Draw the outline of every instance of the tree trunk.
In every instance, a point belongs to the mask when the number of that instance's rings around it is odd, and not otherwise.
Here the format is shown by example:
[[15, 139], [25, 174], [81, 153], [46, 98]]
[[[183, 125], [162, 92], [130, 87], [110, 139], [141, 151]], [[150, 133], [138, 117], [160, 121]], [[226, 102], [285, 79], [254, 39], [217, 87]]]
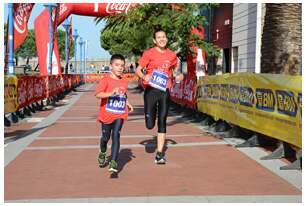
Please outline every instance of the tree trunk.
[[15, 56], [15, 65], [18, 66], [18, 58], [19, 57]]
[[262, 73], [268, 73], [285, 74], [296, 75], [301, 74], [302, 66], [302, 33], [301, 16], [302, 12], [301, 8], [301, 4], [295, 3], [283, 4], [266, 3], [266, 11], [263, 30], [262, 38], [261, 55], [261, 69]]

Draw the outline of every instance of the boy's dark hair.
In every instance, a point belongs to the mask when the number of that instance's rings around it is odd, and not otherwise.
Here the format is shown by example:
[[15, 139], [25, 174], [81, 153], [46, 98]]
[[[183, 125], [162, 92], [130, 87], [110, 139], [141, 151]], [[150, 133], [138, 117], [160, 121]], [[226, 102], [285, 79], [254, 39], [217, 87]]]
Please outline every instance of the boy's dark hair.
[[123, 55], [119, 54], [114, 54], [111, 56], [110, 63], [111, 65], [112, 63], [115, 59], [119, 59], [125, 62], [125, 59]]
[[161, 32], [161, 31], [166, 33], [166, 32], [160, 25], [156, 25], [155, 27], [154, 25], [153, 32], [153, 39], [155, 39], [155, 35], [157, 32]]

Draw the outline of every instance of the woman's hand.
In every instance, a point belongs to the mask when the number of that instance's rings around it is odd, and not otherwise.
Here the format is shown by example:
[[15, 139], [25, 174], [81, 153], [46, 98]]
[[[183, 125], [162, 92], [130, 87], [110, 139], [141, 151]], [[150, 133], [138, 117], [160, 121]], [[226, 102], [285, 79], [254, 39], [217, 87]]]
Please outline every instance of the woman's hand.
[[175, 78], [175, 82], [177, 83], [181, 82], [184, 78], [184, 75], [182, 74], [178, 74], [180, 75], [176, 75]]
[[148, 82], [150, 81], [151, 77], [151, 75], [147, 74], [145, 75], [144, 75], [142, 79]]

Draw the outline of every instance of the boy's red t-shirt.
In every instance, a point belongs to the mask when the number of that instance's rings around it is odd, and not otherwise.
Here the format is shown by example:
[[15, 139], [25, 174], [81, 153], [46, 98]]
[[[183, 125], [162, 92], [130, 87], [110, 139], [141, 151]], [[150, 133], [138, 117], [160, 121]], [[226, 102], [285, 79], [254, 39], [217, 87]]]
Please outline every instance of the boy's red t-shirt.
[[[123, 79], [114, 79], [109, 75], [105, 75], [100, 81], [97, 87], [96, 88], [95, 95], [96, 95], [101, 92], [112, 92], [115, 88], [119, 87], [119, 92], [123, 94], [126, 94], [128, 86], [128, 84], [127, 80]], [[111, 124], [114, 120], [122, 118], [122, 119], [126, 120], [128, 116], [128, 109], [126, 104], [125, 108], [125, 112], [122, 114], [117, 114], [110, 112], [106, 111], [107, 98], [102, 98], [100, 102], [100, 106], [99, 113], [97, 120], [100, 122], [107, 124]]]
[[[167, 49], [163, 52], [160, 52], [154, 47], [145, 51], [142, 56], [138, 63], [139, 63], [139, 65], [146, 68], [146, 74], [148, 74], [152, 75], [154, 69], [156, 69], [164, 72], [168, 74], [169, 80], [167, 84], [167, 88], [171, 88], [172, 87], [172, 83], [171, 79], [173, 78], [172, 72], [172, 68], [173, 69], [177, 67], [177, 58], [176, 53], [170, 50], [171, 49]], [[143, 84], [145, 88], [146, 87], [150, 84], [148, 82], [143, 80]]]

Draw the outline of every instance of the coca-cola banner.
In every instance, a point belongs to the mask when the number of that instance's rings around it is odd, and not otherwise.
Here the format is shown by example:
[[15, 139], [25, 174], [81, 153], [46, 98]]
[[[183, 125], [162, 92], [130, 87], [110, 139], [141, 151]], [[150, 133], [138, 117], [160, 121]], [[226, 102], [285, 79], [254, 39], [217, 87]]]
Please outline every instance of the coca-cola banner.
[[14, 50], [16, 50], [24, 41], [28, 33], [28, 22], [34, 3], [16, 3], [12, 4], [14, 5]]
[[[103, 78], [105, 74], [86, 74], [86, 82], [89, 83], [98, 82]], [[123, 78], [127, 80], [128, 81], [137, 81], [139, 79], [133, 72], [132, 74], [126, 73], [128, 74], [123, 74], [122, 77]]]
[[70, 89], [80, 83], [80, 75], [51, 75], [49, 76], [26, 76], [18, 77], [17, 90], [17, 99], [18, 109], [22, 108], [35, 102], [37, 102], [49, 97], [56, 95], [61, 92], [62, 92], [66, 89]]
[[[38, 57], [38, 61], [40, 68], [40, 75], [43, 76], [48, 75], [48, 71], [49, 55], [49, 15], [47, 8], [37, 17], [41, 17], [36, 19], [34, 23], [35, 32], [36, 46]], [[52, 54], [52, 74], [60, 74], [60, 61], [57, 42], [57, 41], [56, 37], [54, 43], [54, 48]]]
[[187, 76], [184, 80], [179, 83], [177, 83], [173, 82], [173, 87], [170, 91], [170, 97], [172, 101], [183, 106], [194, 109], [196, 108], [196, 103], [197, 87], [197, 83], [196, 78], [192, 78], [189, 76]]

